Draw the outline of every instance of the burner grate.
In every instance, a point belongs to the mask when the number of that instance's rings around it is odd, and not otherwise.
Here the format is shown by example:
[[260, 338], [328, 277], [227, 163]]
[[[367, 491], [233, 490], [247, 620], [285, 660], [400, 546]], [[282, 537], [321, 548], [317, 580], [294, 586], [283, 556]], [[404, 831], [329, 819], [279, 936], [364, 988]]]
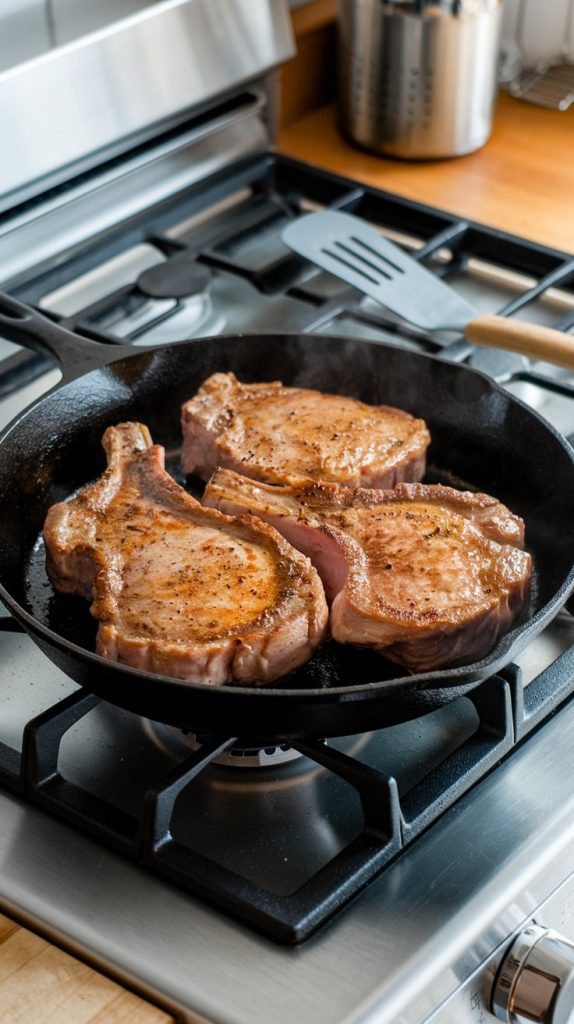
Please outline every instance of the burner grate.
[[[336, 779], [355, 796], [362, 814], [361, 832], [352, 836], [291, 892], [273, 892], [256, 878], [189, 847], [173, 824], [179, 798], [185, 793], [192, 807], [199, 785], [216, 767], [217, 759], [234, 746], [233, 737], [218, 737], [205, 742], [176, 765], [162, 761], [142, 783], [141, 807], [117, 807], [60, 769], [65, 738], [104, 703], [82, 691], [73, 692], [27, 722], [20, 751], [0, 742], [0, 784], [184, 889], [204, 899], [280, 943], [302, 942], [354, 897], [439, 816], [574, 693], [574, 645], [523, 687], [522, 669], [513, 664], [463, 698], [472, 710], [472, 726], [436, 763], [431, 761], [413, 782], [406, 749], [401, 760], [389, 758], [382, 771], [332, 744], [302, 741], [293, 745], [314, 769]], [[134, 246], [153, 244], [168, 262], [179, 255], [212, 272], [216, 302], [218, 285], [231, 280], [243, 286], [234, 293], [237, 307], [251, 312], [251, 299], [262, 315], [239, 325], [243, 331], [285, 329], [354, 334], [433, 352], [445, 359], [473, 362], [478, 356], [463, 339], [435, 335], [431, 338], [400, 323], [350, 289], [334, 283], [301, 259], [275, 248], [269, 233], [275, 223], [309, 209], [344, 209], [359, 215], [410, 249], [436, 273], [455, 284], [458, 276], [480, 264], [480, 273], [512, 278], [511, 299], [494, 311], [511, 317], [560, 288], [560, 302], [551, 308], [551, 325], [568, 332], [574, 327], [574, 260], [568, 255], [456, 218], [277, 156], [250, 158], [101, 238], [90, 247], [15, 288], [12, 294], [33, 305]], [[539, 387], [545, 394], [574, 399], [574, 382], [563, 376], [550, 376], [549, 369], [507, 356], [487, 366], [488, 372], [512, 386]], [[42, 373], [49, 363], [33, 353], [17, 352], [0, 362], [0, 395], [10, 394]], [[119, 339], [96, 318], [115, 298], [111, 293], [62, 317], [59, 321], [83, 335], [112, 345]], [[270, 261], [243, 260], [244, 246], [263, 230]], [[0, 618], [0, 631], [21, 632], [11, 618]], [[137, 282], [122, 284], [121, 299], [129, 298]]]
[[[282, 304], [277, 313], [282, 330], [338, 330], [339, 319], [356, 323], [358, 331], [369, 325], [384, 337], [459, 361], [470, 359], [474, 351], [467, 342], [449, 335], [426, 336], [399, 323], [382, 309], [366, 305], [357, 291], [323, 279], [315, 267], [285, 249], [280, 240], [281, 227], [291, 218], [311, 209], [336, 209], [350, 211], [410, 250], [432, 270], [457, 288], [457, 281], [469, 268], [490, 269], [502, 280], [506, 273], [512, 301], [485, 311], [511, 316], [537, 303], [559, 286], [567, 309], [550, 310], [548, 324], [566, 332], [574, 326], [574, 259], [566, 254], [356, 183], [283, 157], [270, 154], [254, 157], [197, 185], [125, 225], [121, 225], [73, 255], [12, 289], [12, 295], [40, 307], [45, 296], [68, 291], [75, 281], [111, 261], [120, 261], [132, 251], [157, 248], [159, 261], [178, 254], [211, 272], [219, 282], [243, 282], [251, 290], [248, 304], [241, 292], [233, 293], [227, 331], [278, 330], [270, 299]], [[7, 394], [46, 371], [47, 360], [28, 352], [16, 352], [0, 362], [0, 394]], [[120, 340], [105, 320], [99, 324], [90, 305], [66, 315], [52, 312], [59, 322], [82, 335], [110, 344]], [[481, 367], [505, 380], [511, 379], [525, 367], [500, 357]], [[165, 304], [156, 314], [162, 324], [181, 313], [180, 303]], [[99, 302], [98, 307], [113, 306], [113, 286]], [[137, 292], [136, 280], [124, 285], [125, 297]], [[197, 330], [212, 333], [209, 323], [203, 328], [199, 319]], [[216, 306], [225, 292], [223, 286], [214, 299]], [[145, 336], [146, 318], [136, 333]], [[243, 311], [237, 323], [232, 319], [239, 307]], [[224, 300], [218, 316], [228, 314]]]
[[[375, 769], [357, 756], [318, 741], [295, 741], [292, 746], [315, 767], [339, 777], [358, 794], [363, 818], [362, 831], [291, 894], [274, 893], [238, 872], [184, 845], [173, 826], [175, 805], [184, 790], [193, 802], [193, 786], [236, 742], [235, 738], [211, 738], [147, 788], [140, 813], [130, 814], [63, 777], [58, 766], [61, 744], [67, 732], [103, 702], [79, 689], [29, 721], [25, 727], [21, 755], [4, 743], [0, 748], [0, 782], [11, 790], [184, 889], [227, 912], [276, 941], [289, 944], [302, 942], [369, 884], [397, 855], [574, 692], [574, 648], [569, 648], [524, 689], [521, 671], [514, 664], [461, 699], [472, 703], [476, 720], [472, 733], [412, 785], [403, 784], [404, 793], [391, 773]], [[18, 630], [16, 624], [9, 618], [2, 619], [2, 630]]]

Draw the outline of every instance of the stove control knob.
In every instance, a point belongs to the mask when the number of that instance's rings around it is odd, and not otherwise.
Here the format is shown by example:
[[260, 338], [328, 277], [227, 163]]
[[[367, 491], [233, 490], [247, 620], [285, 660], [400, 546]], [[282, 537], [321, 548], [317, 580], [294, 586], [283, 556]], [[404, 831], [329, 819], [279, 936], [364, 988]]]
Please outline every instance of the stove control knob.
[[533, 924], [520, 933], [507, 953], [499, 969], [493, 990], [492, 1011], [499, 1020], [512, 1024], [574, 1024], [574, 945], [559, 934], [543, 927]]

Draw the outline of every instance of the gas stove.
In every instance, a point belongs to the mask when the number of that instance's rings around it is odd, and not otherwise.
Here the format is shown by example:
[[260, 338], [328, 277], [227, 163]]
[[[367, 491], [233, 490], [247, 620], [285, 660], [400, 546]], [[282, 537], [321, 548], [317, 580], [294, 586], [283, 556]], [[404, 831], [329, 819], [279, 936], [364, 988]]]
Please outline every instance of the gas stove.
[[[265, 1019], [339, 1024], [492, 1021], [492, 989], [502, 961], [516, 934], [532, 948], [542, 951], [547, 935], [527, 932], [532, 923], [574, 934], [574, 702], [574, 620], [566, 609], [516, 660], [462, 699], [409, 723], [357, 736], [246, 749], [232, 737], [205, 738], [143, 719], [85, 693], [46, 659], [6, 612], [0, 619], [0, 906], [177, 1012], [183, 1020], [238, 1024]], [[286, 23], [277, 4], [258, 3], [274, 30], [233, 82], [206, 84], [153, 125], [123, 126], [121, 135], [74, 156], [73, 173], [54, 164], [18, 182], [0, 228], [1, 288], [87, 338], [142, 347], [223, 333], [289, 331], [347, 335], [405, 347], [478, 367], [528, 402], [566, 436], [574, 436], [574, 375], [509, 353], [476, 350], [451, 334], [429, 336], [405, 325], [339, 280], [296, 257], [281, 242], [282, 227], [302, 213], [329, 208], [353, 212], [421, 260], [483, 312], [500, 312], [571, 331], [574, 327], [574, 258], [281, 157], [271, 150], [273, 91], [264, 74], [290, 52]], [[59, 369], [45, 358], [0, 340], [1, 425], [58, 381]], [[157, 4], [80, 41], [84, 49], [114, 42], [132, 53], [136, 37], [162, 25], [165, 43], [202, 9], [197, 2]], [[230, 29], [250, 31], [254, 9], [235, 1], [226, 7]], [[504, 971], [498, 978], [498, 1003], [504, 1005]], [[206, 51], [215, 43], [204, 23]]]

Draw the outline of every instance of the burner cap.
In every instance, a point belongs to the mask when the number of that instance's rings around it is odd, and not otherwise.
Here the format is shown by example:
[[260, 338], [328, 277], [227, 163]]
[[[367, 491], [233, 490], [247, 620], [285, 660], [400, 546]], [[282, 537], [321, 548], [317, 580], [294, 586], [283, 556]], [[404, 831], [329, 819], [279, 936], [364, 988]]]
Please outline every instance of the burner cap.
[[[243, 768], [273, 767], [304, 757], [301, 753], [289, 747], [288, 743], [272, 743], [264, 747], [252, 747], [240, 746], [231, 748], [219, 755], [213, 760], [213, 764]], [[143, 719], [145, 732], [155, 745], [169, 754], [180, 758], [185, 749], [197, 750], [201, 747], [203, 739], [193, 733], [147, 719]]]
[[[230, 748], [214, 758], [212, 764], [243, 768], [270, 767], [278, 765], [302, 758], [302, 754], [285, 743], [275, 743], [264, 747], [251, 747], [239, 746]], [[181, 742], [193, 750], [199, 749], [203, 741], [202, 737], [191, 732], [177, 730]]]
[[178, 299], [200, 294], [206, 291], [211, 279], [211, 274], [205, 266], [196, 262], [195, 258], [186, 253], [182, 253], [148, 268], [140, 274], [136, 282], [138, 290], [150, 298], [161, 299]]

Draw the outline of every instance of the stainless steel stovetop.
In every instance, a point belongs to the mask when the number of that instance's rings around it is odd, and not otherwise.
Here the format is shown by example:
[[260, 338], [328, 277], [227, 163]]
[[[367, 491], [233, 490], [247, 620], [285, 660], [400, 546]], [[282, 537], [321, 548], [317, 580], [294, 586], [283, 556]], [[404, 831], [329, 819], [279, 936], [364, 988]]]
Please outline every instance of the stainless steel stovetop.
[[[513, 933], [532, 919], [571, 935], [574, 927], [574, 794], [572, 787], [574, 708], [570, 703], [506, 761], [464, 797], [331, 924], [300, 948], [280, 947], [144, 871], [61, 822], [3, 792], [0, 796], [0, 882], [3, 907], [182, 1014], [185, 1020], [222, 1022], [311, 1020], [327, 1024], [346, 1022], [460, 1022], [492, 1019], [487, 1011], [494, 972]], [[45, 685], [49, 680], [63, 694], [71, 684], [36, 656], [36, 667]], [[116, 771], [129, 757], [111, 742], [105, 759]], [[2, 648], [14, 667], [27, 643], [20, 638]], [[280, 779], [263, 784], [267, 801]], [[337, 825], [324, 816], [323, 831], [333, 833]], [[92, 761], [85, 770], [103, 778]], [[71, 739], [65, 757], [82, 737]], [[241, 780], [227, 783], [241, 790]]]
[[[362, 835], [363, 819], [358, 791], [319, 760], [279, 749], [233, 751], [209, 767], [178, 797], [170, 827], [177, 842], [216, 872], [226, 870], [244, 878], [248, 890], [284, 901], [327, 872], [341, 894], [320, 920], [299, 922], [305, 943], [288, 947], [253, 929], [249, 913], [236, 921], [230, 901], [217, 910], [195, 881], [182, 883], [150, 858], [143, 868], [133, 850], [146, 791], [188, 762], [194, 739], [101, 702], [85, 705], [76, 685], [50, 664], [8, 617], [0, 620], [0, 906], [180, 1014], [182, 1020], [235, 1024], [266, 1020], [320, 1024], [461, 1024], [490, 1021], [493, 979], [513, 936], [533, 921], [574, 936], [574, 672], [574, 620], [566, 610], [476, 702], [466, 698], [407, 725], [329, 742], [328, 748], [396, 779], [397, 832], [384, 863], [378, 860], [349, 903], [345, 853]], [[164, 74], [174, 36], [181, 36], [176, 77], [197, 52], [192, 40], [201, 38], [206, 54], [184, 100], [177, 103], [166, 76], [162, 102], [172, 102], [172, 120], [143, 124], [141, 105], [123, 104], [120, 134], [113, 118], [98, 127], [106, 146], [74, 153], [74, 173], [64, 171], [50, 152], [36, 174], [5, 185], [14, 192], [0, 230], [3, 287], [87, 337], [142, 346], [229, 331], [306, 331], [363, 337], [469, 362], [485, 370], [536, 408], [567, 436], [574, 435], [574, 376], [503, 353], [476, 351], [452, 335], [430, 337], [400, 325], [375, 304], [286, 251], [279, 236], [286, 221], [307, 211], [331, 207], [354, 211], [448, 279], [481, 312], [501, 311], [571, 331], [574, 326], [574, 259], [275, 156], [269, 149], [272, 92], [264, 74], [291, 49], [281, 3], [234, 0], [201, 20], [205, 4], [170, 0], [103, 30], [66, 49], [66, 61], [91, 54], [91, 66], [114, 67], [113, 46], [132, 54], [162, 28], [156, 75]], [[0, 339], [0, 426], [59, 379], [57, 367]], [[260, 32], [225, 80], [210, 77], [210, 60], [217, 57], [217, 27], [226, 16], [228, 54], [255, 31], [256, 13]], [[43, 778], [33, 775], [29, 755], [42, 745]], [[61, 700], [68, 718], [52, 713]]]

